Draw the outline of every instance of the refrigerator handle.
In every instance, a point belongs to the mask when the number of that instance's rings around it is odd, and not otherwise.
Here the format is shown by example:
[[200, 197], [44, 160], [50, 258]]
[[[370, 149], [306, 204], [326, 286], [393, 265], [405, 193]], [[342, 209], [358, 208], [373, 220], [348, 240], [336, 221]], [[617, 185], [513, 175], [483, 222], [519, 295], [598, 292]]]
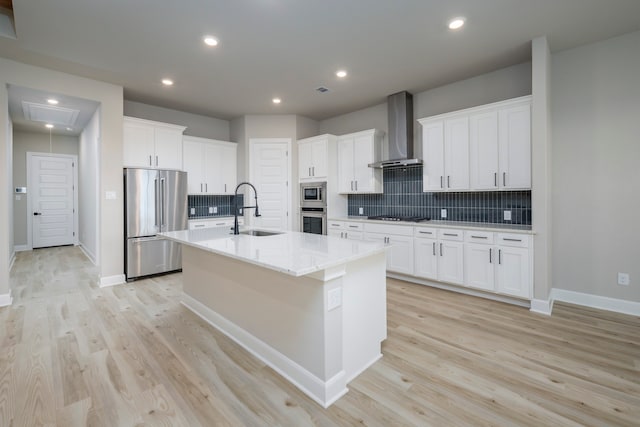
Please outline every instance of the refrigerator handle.
[[158, 217], [159, 213], [158, 204], [159, 195], [158, 186], [158, 178], [154, 179], [154, 183], [155, 203], [155, 207], [154, 224], [157, 228], [159, 226]]
[[[164, 213], [165, 209], [165, 203], [166, 185], [165, 178], [161, 178], [160, 180], [161, 184], [160, 188], [161, 194], [161, 211], [160, 215], [161, 223], [161, 227], [165, 227], [165, 217]], [[164, 231], [163, 229], [160, 231]]]

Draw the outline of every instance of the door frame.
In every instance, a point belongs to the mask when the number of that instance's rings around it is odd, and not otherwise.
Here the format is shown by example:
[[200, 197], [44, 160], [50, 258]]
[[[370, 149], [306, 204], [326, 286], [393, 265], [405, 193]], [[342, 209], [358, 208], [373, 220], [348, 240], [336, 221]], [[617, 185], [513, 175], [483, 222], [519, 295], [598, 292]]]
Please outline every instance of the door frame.
[[73, 189], [74, 207], [73, 211], [74, 233], [74, 246], [79, 245], [78, 214], [78, 156], [76, 155], [51, 153], [31, 152], [26, 152], [26, 172], [27, 194], [27, 217], [26, 221], [27, 225], [27, 250], [33, 250], [32, 233], [32, 201], [33, 193], [31, 190], [31, 163], [34, 156], [48, 157], [65, 158], [71, 159], [74, 163], [73, 170]]
[[[293, 199], [291, 178], [292, 176], [292, 138], [249, 138], [249, 162], [248, 166], [249, 172], [249, 182], [253, 182], [254, 175], [252, 166], [255, 162], [254, 155], [254, 149], [257, 145], [264, 144], [286, 144], [287, 156], [287, 189], [288, 199], [287, 208], [288, 212], [287, 219], [287, 230], [293, 230], [292, 226], [293, 222], [293, 213], [292, 208]], [[248, 222], [250, 226], [254, 224], [250, 214], [247, 218], [245, 215], [245, 223]], [[245, 200], [247, 199], [245, 193]]]

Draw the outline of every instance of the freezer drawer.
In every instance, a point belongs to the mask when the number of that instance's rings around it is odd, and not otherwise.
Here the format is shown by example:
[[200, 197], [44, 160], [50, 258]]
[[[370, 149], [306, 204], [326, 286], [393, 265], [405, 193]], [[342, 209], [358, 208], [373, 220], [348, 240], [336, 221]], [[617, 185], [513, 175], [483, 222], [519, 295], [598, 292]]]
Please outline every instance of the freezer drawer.
[[141, 238], [132, 238], [127, 240], [126, 267], [126, 272], [127, 280], [131, 280], [143, 276], [178, 270], [182, 268], [181, 248], [181, 244], [163, 238], [155, 237], [145, 237]]

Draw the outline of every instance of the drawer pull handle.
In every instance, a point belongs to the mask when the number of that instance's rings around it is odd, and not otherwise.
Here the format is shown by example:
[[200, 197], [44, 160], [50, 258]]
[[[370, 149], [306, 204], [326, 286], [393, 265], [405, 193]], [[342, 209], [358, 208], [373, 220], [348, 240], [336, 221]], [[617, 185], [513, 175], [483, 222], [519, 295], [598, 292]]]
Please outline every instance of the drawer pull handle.
[[421, 234], [430, 234], [430, 235], [434, 233], [431, 232], [421, 231], [418, 232]]
[[195, 225], [195, 228], [202, 228], [206, 226], [202, 224], [201, 224], [199, 225]]
[[358, 228], [358, 226], [356, 225], [349, 225], [349, 228]]
[[503, 239], [504, 241], [521, 242], [523, 241], [520, 239], [504, 238]]
[[216, 226], [221, 226], [225, 225], [225, 223], [216, 223]]
[[482, 239], [487, 239], [487, 237], [485, 236], [476, 236], [472, 235], [471, 237], [473, 238]]
[[450, 233], [443, 233], [443, 235], [447, 236], [458, 237], [458, 234]]

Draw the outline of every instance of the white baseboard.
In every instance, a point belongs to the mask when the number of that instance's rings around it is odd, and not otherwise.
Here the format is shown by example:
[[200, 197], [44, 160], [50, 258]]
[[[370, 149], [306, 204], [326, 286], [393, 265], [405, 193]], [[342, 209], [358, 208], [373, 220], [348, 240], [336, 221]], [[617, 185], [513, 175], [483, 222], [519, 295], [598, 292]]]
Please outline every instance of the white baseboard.
[[92, 263], [92, 264], [97, 265], [97, 262], [95, 257], [81, 242], [78, 246], [80, 249], [85, 255]]
[[637, 316], [640, 316], [640, 302], [629, 301], [589, 294], [566, 290], [557, 288], [553, 288], [551, 294], [551, 299], [557, 301], [561, 301], [573, 304], [611, 311], [626, 314]]
[[531, 304], [530, 311], [533, 312], [546, 315], [551, 315], [553, 306], [553, 299], [549, 298], [548, 300], [534, 299], [531, 300]]
[[99, 283], [99, 287], [104, 288], [102, 287], [107, 287], [126, 283], [125, 275], [124, 274], [121, 274], [117, 275], [100, 277]]
[[13, 266], [15, 262], [16, 254], [15, 250], [11, 255], [10, 257], [8, 270], [9, 272], [11, 271]]
[[11, 290], [6, 294], [0, 294], [0, 307], [9, 306], [12, 304]]
[[269, 366], [323, 407], [327, 408], [347, 392], [345, 377], [347, 373], [343, 370], [325, 382], [283, 354], [201, 303], [188, 295], [182, 294], [182, 301], [183, 305], [212, 326], [223, 333], [254, 356]]
[[15, 252], [19, 252], [31, 250], [31, 248], [27, 245], [15, 245], [14, 248]]

